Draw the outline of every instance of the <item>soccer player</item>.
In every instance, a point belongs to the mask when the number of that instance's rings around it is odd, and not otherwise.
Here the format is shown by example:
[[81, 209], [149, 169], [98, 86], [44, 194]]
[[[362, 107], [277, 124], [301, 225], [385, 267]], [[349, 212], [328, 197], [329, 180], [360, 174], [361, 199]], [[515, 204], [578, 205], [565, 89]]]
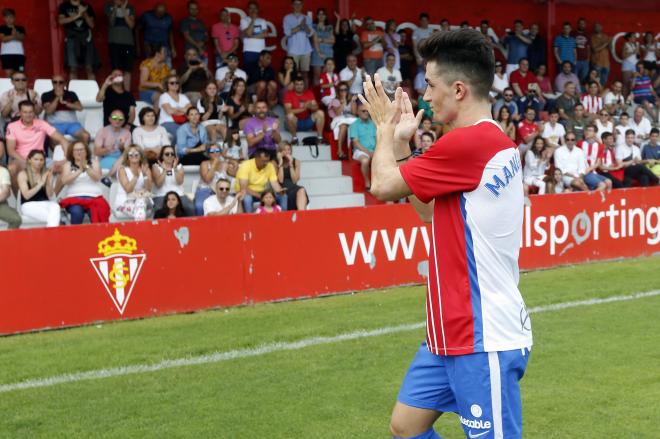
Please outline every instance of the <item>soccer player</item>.
[[519, 278], [518, 260], [523, 220], [523, 183], [519, 152], [512, 141], [491, 118], [489, 96], [494, 70], [493, 48], [480, 32], [470, 29], [435, 33], [420, 44], [420, 53], [427, 62], [426, 79], [428, 86], [424, 96], [438, 120], [454, 128], [442, 137], [424, 154], [413, 159], [408, 145], [423, 116], [421, 110], [415, 118], [409, 96], [398, 88], [393, 102], [388, 99], [378, 76], [365, 82], [365, 97], [361, 96], [377, 128], [377, 145], [372, 164], [372, 193], [381, 200], [397, 200], [407, 195], [423, 221], [432, 223], [432, 240], [429, 259], [426, 338], [415, 356], [403, 382], [392, 416], [390, 428], [395, 438], [439, 439], [432, 426], [443, 412], [457, 412], [467, 438], [476, 439], [501, 438], [512, 439], [522, 437], [522, 414], [519, 382], [525, 371], [532, 343], [531, 322], [517, 285]]

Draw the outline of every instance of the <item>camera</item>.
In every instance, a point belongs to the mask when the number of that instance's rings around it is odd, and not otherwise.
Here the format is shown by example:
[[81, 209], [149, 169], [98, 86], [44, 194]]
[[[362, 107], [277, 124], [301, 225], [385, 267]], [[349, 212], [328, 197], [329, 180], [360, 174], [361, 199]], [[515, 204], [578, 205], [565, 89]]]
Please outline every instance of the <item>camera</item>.
[[197, 59], [193, 59], [189, 61], [189, 65], [192, 66], [197, 66], [201, 64], [201, 61]]

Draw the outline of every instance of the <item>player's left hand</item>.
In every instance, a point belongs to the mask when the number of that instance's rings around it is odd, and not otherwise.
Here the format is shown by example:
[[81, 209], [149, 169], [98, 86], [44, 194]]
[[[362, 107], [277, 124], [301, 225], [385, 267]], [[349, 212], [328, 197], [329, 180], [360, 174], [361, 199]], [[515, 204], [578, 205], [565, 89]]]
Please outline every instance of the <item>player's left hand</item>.
[[396, 125], [394, 134], [395, 140], [406, 143], [408, 143], [413, 136], [420, 125], [425, 110], [419, 110], [416, 116], [415, 116], [410, 98], [406, 92], [402, 92], [402, 88], [398, 87], [395, 96], [395, 103], [399, 101], [400, 109], [400, 114], [398, 123]]
[[366, 75], [363, 83], [364, 95], [359, 95], [359, 99], [368, 111], [372, 120], [377, 127], [386, 124], [395, 124], [399, 122], [401, 107], [401, 96], [400, 89], [398, 89], [393, 103], [385, 92], [383, 85], [378, 74], [374, 74], [374, 83], [372, 83], [370, 75]]

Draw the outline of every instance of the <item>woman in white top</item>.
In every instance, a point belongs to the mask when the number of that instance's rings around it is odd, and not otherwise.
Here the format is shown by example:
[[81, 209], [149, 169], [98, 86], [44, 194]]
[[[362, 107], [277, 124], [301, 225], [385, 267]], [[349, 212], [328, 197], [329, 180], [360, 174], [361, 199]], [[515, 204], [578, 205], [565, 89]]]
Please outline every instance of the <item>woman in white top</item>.
[[220, 178], [227, 178], [226, 172], [227, 162], [222, 160], [222, 147], [213, 144], [207, 151], [209, 159], [202, 162], [199, 167], [200, 180], [194, 195], [194, 201], [195, 213], [198, 217], [204, 215], [203, 203], [208, 197], [212, 195], [214, 186]]
[[172, 138], [176, 138], [176, 132], [179, 126], [187, 121], [186, 112], [191, 106], [190, 101], [186, 95], [180, 92], [180, 81], [177, 75], [171, 74], [164, 80], [164, 87], [166, 92], [161, 95], [159, 99], [159, 117], [158, 124], [165, 128]]
[[348, 156], [344, 153], [343, 146], [347, 139], [348, 128], [353, 122], [357, 120], [356, 114], [357, 110], [357, 101], [356, 97], [349, 94], [350, 87], [347, 82], [342, 81], [338, 83], [336, 88], [337, 92], [337, 97], [328, 108], [328, 113], [332, 118], [330, 127], [333, 131], [334, 137], [337, 142], [337, 153], [340, 160], [345, 160]]
[[545, 178], [545, 173], [548, 167], [549, 156], [546, 150], [546, 141], [541, 137], [536, 137], [531, 148], [525, 153], [525, 165], [523, 171], [524, 190], [525, 196], [529, 195], [531, 186], [538, 187], [538, 194], [544, 194], [546, 189]]
[[152, 166], [152, 173], [154, 186], [154, 207], [157, 211], [162, 208], [165, 196], [168, 192], [173, 191], [177, 193], [181, 199], [182, 206], [187, 216], [191, 216], [194, 211], [193, 205], [189, 198], [185, 195], [183, 185], [185, 176], [183, 167], [176, 156], [176, 152], [173, 146], [167, 145], [162, 148], [160, 154], [158, 162]]
[[47, 170], [45, 164], [45, 156], [43, 152], [39, 150], [32, 150], [28, 155], [25, 169], [20, 172], [17, 177], [21, 198], [21, 212], [23, 216], [32, 218], [37, 221], [45, 222], [47, 227], [55, 227], [60, 225], [60, 207], [58, 203], [51, 200], [54, 196], [52, 168]]
[[225, 139], [227, 131], [227, 124], [226, 117], [227, 107], [222, 99], [218, 95], [218, 89], [217, 85], [213, 80], [207, 83], [197, 104], [197, 108], [201, 116], [201, 125], [206, 128], [210, 143], [215, 143], [220, 139]]
[[145, 153], [145, 156], [151, 165], [158, 159], [162, 147], [172, 143], [165, 128], [156, 124], [156, 113], [154, 109], [150, 107], [146, 107], [141, 110], [138, 116], [141, 124], [133, 130], [132, 136], [133, 144], [141, 147]]
[[153, 208], [153, 201], [151, 200], [152, 180], [152, 175], [143, 152], [139, 146], [131, 145], [125, 150], [121, 160], [122, 165], [118, 171], [118, 176], [119, 184], [117, 188], [117, 193], [112, 207], [118, 219], [126, 219], [143, 220], [150, 216]]
[[595, 124], [597, 128], [597, 136], [599, 140], [604, 132], [614, 133], [614, 123], [610, 119], [608, 111], [604, 109], [601, 109], [598, 116], [595, 120]]
[[624, 88], [624, 95], [626, 96], [630, 93], [631, 80], [636, 70], [636, 65], [638, 61], [639, 50], [639, 46], [637, 42], [635, 33], [628, 32], [624, 36], [624, 42], [622, 50], [623, 57], [622, 68], [622, 80]]
[[653, 77], [653, 73], [657, 70], [657, 65], [658, 53], [660, 50], [660, 43], [656, 42], [652, 32], [646, 32], [643, 39], [643, 43], [640, 47], [643, 57], [644, 67], [648, 70], [652, 72], [650, 76]]
[[109, 222], [110, 208], [102, 193], [102, 187], [100, 181], [102, 177], [101, 165], [97, 157], [91, 159], [91, 153], [89, 148], [85, 143], [78, 141], [71, 146], [67, 153], [67, 161], [64, 165], [60, 182], [66, 187], [66, 197], [61, 200], [60, 205], [67, 210], [70, 216], [71, 224], [82, 224], [85, 214], [88, 213], [92, 223]]
[[503, 66], [501, 62], [497, 61], [495, 64], [495, 73], [492, 87], [491, 88], [490, 95], [493, 101], [503, 94], [504, 89], [509, 88], [509, 80], [508, 75], [505, 71]]

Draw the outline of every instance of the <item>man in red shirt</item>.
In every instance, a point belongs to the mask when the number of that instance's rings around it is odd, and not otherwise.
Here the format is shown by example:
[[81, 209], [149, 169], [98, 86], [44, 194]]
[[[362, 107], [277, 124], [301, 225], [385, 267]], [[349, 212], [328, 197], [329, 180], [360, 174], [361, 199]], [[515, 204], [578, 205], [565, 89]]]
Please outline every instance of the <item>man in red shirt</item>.
[[286, 114], [286, 121], [287, 129], [293, 137], [292, 141], [292, 145], [298, 145], [297, 131], [310, 131], [315, 128], [318, 136], [318, 143], [324, 143], [323, 135], [323, 129], [325, 122], [325, 117], [324, 112], [320, 109], [314, 95], [311, 90], [305, 88], [305, 83], [303, 77], [295, 77], [293, 90], [287, 91], [284, 97], [284, 103]]
[[524, 156], [525, 153], [533, 143], [535, 138], [541, 134], [540, 126], [534, 121], [536, 113], [534, 109], [530, 107], [528, 107], [525, 113], [525, 117], [522, 121], [518, 123], [516, 141], [519, 146], [522, 155]]
[[518, 97], [522, 97], [528, 94], [530, 90], [530, 85], [532, 85], [532, 90], [540, 90], [540, 85], [536, 77], [533, 72], [529, 71], [529, 62], [527, 58], [522, 58], [519, 63], [519, 68], [511, 73], [510, 78], [510, 83], [515, 92]]
[[612, 182], [612, 187], [616, 189], [624, 187], [623, 181], [624, 179], [624, 172], [623, 165], [616, 158], [614, 149], [616, 144], [614, 134], [609, 132], [604, 132], [601, 136], [603, 149], [600, 152], [601, 165], [597, 171]]

